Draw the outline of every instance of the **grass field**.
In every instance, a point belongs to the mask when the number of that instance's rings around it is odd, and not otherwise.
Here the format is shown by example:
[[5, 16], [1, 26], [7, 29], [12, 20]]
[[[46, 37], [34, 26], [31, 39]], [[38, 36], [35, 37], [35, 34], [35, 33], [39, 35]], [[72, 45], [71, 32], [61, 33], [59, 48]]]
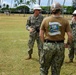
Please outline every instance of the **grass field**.
[[[36, 43], [34, 47], [33, 59], [29, 60], [24, 60], [26, 59], [28, 55], [27, 52], [27, 50], [28, 46], [27, 48], [28, 36], [29, 38], [28, 34], [29, 36], [28, 32], [25, 27], [26, 23], [26, 21], [29, 15], [26, 15], [24, 18], [23, 15], [12, 15], [12, 14], [9, 16], [4, 14], [0, 14], [0, 75], [40, 75], [40, 71], [39, 68], [40, 66], [38, 60], [37, 50]], [[65, 58], [63, 66], [62, 67], [61, 71], [61, 75], [76, 75], [76, 61], [74, 58], [74, 63], [64, 63], [67, 62], [69, 61], [68, 55], [68, 51], [66, 48], [65, 53]], [[49, 74], [50, 75], [50, 71]]]

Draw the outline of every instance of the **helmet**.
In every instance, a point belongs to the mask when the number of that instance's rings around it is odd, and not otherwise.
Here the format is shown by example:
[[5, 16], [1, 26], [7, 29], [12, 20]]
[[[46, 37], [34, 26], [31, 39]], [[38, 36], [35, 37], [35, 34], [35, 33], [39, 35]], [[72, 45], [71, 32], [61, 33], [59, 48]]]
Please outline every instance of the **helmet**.
[[62, 7], [58, 2], [54, 2], [51, 6], [51, 9], [52, 11], [58, 9], [62, 9]]
[[74, 16], [76, 13], [76, 9], [73, 13]]
[[33, 10], [37, 10], [35, 9], [41, 10], [41, 9], [40, 5], [36, 4], [35, 3]]

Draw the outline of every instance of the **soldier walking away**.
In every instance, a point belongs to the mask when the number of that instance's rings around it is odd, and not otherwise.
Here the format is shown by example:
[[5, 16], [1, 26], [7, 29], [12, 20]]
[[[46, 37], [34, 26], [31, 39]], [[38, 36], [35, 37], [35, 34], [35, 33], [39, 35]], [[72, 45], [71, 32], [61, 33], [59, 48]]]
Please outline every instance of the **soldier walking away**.
[[71, 27], [73, 36], [73, 40], [71, 44], [70, 43], [69, 54], [69, 62], [73, 62], [74, 57], [74, 53], [76, 56], [76, 10], [75, 10], [72, 15], [74, 16], [72, 16], [71, 25], [70, 23]]
[[40, 75], [48, 75], [48, 71], [51, 66], [51, 75], [60, 75], [61, 67], [62, 67], [65, 55], [65, 48], [64, 43], [65, 37], [64, 39], [65, 33], [66, 32], [68, 36], [69, 43], [71, 43], [72, 37], [71, 28], [68, 21], [66, 20], [68, 19], [64, 19], [61, 15], [62, 6], [57, 2], [54, 2], [51, 6], [51, 11], [52, 15], [43, 19], [40, 29], [40, 33], [39, 33], [41, 40], [43, 44], [43, 50], [41, 50], [40, 57]]
[[29, 32], [30, 33], [29, 36], [28, 46], [29, 50], [28, 48], [28, 53], [29, 55], [27, 59], [31, 59], [32, 57], [33, 49], [35, 41], [36, 39], [38, 50], [38, 54], [40, 57], [40, 51], [42, 47], [42, 44], [40, 40], [39, 34], [40, 28], [41, 23], [43, 19], [43, 16], [39, 13], [41, 13], [41, 7], [37, 4], [35, 4], [33, 9], [34, 13], [34, 14], [29, 17], [27, 21], [26, 28]]

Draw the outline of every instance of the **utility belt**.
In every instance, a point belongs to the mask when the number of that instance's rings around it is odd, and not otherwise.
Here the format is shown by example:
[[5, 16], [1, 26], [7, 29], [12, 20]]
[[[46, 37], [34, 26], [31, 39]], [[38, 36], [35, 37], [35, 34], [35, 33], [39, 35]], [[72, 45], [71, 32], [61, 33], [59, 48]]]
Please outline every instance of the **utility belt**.
[[49, 43], [64, 43], [64, 40], [60, 40], [56, 41], [45, 39], [44, 42]]

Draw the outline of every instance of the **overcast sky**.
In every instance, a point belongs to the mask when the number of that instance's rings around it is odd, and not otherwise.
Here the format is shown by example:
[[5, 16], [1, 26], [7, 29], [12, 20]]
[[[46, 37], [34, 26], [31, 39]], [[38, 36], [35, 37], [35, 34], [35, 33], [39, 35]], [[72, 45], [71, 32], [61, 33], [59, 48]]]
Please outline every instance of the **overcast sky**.
[[[48, 6], [48, 0], [41, 0], [41, 4], [39, 5], [44, 6]], [[11, 7], [11, 1], [14, 3], [13, 1], [15, 0], [2, 0], [3, 5], [5, 2], [5, 4], [9, 4]], [[65, 5], [66, 6], [71, 6], [72, 4], [72, 0], [66, 0]], [[64, 1], [65, 0], [53, 0], [54, 1], [59, 2], [62, 6]], [[51, 2], [52, 0], [50, 0], [50, 3], [49, 3], [51, 6]], [[38, 0], [37, 0], [37, 2], [38, 4]], [[13, 7], [13, 4], [12, 5]]]

